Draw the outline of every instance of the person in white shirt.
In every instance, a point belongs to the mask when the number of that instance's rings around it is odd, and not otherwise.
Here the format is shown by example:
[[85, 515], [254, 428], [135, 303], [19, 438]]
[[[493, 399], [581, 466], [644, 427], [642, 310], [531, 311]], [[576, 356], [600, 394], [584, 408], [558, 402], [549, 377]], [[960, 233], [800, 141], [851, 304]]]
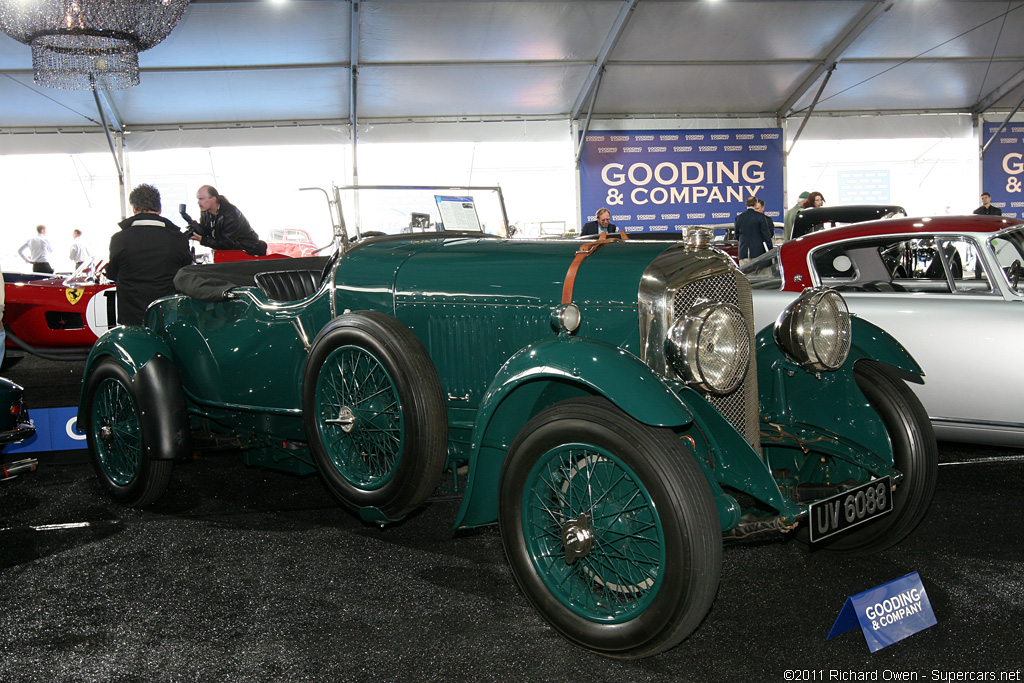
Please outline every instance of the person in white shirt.
[[[38, 225], [36, 229], [37, 235], [31, 238], [23, 245], [18, 250], [18, 254], [27, 262], [32, 264], [33, 268], [33, 272], [50, 273], [54, 272], [52, 267], [49, 262], [50, 255], [53, 250], [48, 240], [45, 235], [46, 229], [44, 225]], [[25, 256], [24, 250], [29, 249], [29, 256]]]
[[70, 251], [70, 258], [75, 264], [76, 271], [83, 263], [91, 258], [90, 250], [82, 238], [82, 231], [78, 229], [73, 229], [73, 240]]

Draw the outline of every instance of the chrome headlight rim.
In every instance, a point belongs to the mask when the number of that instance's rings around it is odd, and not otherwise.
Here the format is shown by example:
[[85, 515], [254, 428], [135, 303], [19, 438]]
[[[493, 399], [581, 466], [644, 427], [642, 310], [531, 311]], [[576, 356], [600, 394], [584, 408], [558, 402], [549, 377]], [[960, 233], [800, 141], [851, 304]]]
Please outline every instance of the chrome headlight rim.
[[731, 303], [711, 303], [705, 302], [694, 306], [672, 324], [665, 341], [665, 350], [670, 366], [685, 383], [705, 392], [720, 395], [730, 394], [741, 386], [748, 372], [751, 350], [747, 322], [738, 306]]
[[571, 302], [567, 304], [562, 304], [556, 307], [552, 310], [551, 317], [552, 326], [557, 330], [572, 335], [578, 330], [582, 317], [581, 311], [575, 303]]
[[845, 300], [840, 293], [830, 288], [820, 286], [805, 289], [800, 296], [782, 311], [775, 324], [774, 331], [775, 340], [792, 362], [809, 371], [818, 373], [835, 371], [844, 365], [848, 357], [852, 342], [852, 330], [849, 310]]

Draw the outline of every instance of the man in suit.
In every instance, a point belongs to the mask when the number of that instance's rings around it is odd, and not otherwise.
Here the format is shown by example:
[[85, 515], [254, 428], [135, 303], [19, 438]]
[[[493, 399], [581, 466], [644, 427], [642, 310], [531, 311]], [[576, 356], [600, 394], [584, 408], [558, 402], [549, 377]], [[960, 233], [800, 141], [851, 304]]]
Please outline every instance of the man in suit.
[[763, 214], [756, 210], [760, 200], [754, 196], [749, 196], [745, 202], [747, 209], [736, 217], [734, 224], [739, 243], [738, 254], [739, 264], [742, 265], [751, 259], [765, 253], [772, 248], [773, 231], [769, 230], [768, 224]]
[[592, 235], [597, 235], [603, 232], [611, 233], [615, 233], [617, 229], [616, 225], [610, 222], [610, 211], [605, 208], [600, 208], [596, 214], [596, 220], [584, 224], [581, 231], [581, 236]]

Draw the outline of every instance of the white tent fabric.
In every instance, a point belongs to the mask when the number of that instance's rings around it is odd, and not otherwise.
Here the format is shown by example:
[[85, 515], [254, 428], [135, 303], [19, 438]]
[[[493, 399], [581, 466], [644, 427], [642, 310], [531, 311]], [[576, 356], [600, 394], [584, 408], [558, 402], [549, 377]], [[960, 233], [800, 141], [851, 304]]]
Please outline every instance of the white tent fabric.
[[[179, 25], [164, 42], [140, 55], [141, 85], [100, 94], [105, 116], [115, 131], [127, 131], [126, 145], [154, 148], [187, 144], [272, 144], [350, 140], [354, 121], [359, 140], [439, 137], [515, 139], [526, 131], [543, 135], [582, 127], [590, 115], [593, 127], [634, 126], [653, 119], [657, 127], [732, 126], [749, 119], [785, 124], [791, 137], [813, 104], [813, 115], [802, 134], [806, 138], [969, 135], [977, 115], [999, 121], [1024, 98], [1024, 2], [943, 0], [758, 1], [754, 0], [338, 0], [193, 0]], [[0, 144], [4, 153], [32, 151], [99, 151], [107, 146], [93, 92], [50, 90], [33, 84], [30, 48], [0, 33]]]

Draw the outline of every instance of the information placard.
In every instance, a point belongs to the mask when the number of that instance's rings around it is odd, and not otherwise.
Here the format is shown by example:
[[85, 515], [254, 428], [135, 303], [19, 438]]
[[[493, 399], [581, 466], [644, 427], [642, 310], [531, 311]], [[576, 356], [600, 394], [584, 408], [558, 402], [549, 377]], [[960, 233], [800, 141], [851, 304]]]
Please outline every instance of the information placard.
[[937, 620], [918, 572], [913, 573], [848, 598], [828, 635], [828, 639], [852, 629], [859, 624], [869, 648], [872, 653], [936, 624]]
[[468, 231], [478, 231], [482, 230], [473, 197], [442, 196], [436, 195], [435, 200], [445, 230]]

